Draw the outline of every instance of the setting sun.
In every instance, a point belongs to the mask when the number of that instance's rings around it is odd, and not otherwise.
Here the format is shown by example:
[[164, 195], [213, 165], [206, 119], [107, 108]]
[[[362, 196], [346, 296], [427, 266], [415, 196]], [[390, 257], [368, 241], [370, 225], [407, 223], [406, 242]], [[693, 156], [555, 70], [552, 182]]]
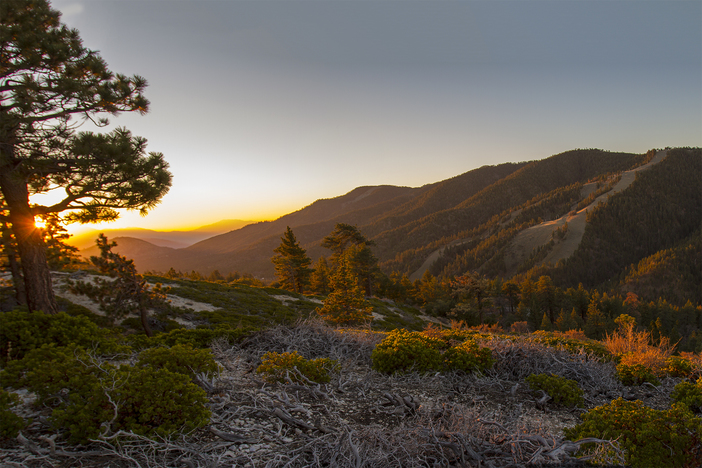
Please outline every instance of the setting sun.
[[47, 223], [43, 220], [39, 219], [35, 219], [34, 223], [37, 228], [43, 229], [45, 228]]

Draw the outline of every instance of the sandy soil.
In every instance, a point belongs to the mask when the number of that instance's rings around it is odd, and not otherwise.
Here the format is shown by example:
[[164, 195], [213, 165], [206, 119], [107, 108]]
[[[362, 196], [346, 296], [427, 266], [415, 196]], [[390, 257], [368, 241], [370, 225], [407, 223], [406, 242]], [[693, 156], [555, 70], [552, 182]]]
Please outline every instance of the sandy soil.
[[[67, 281], [69, 278], [82, 281], [92, 281], [97, 275], [71, 273], [52, 272], [52, 279], [55, 294], [81, 306], [85, 307], [94, 313], [104, 316], [104, 312], [100, 310], [98, 303], [85, 296], [71, 293], [68, 288]], [[195, 301], [167, 293], [167, 298], [171, 304], [175, 307], [192, 310], [196, 312], [217, 310], [217, 307], [207, 303]]]

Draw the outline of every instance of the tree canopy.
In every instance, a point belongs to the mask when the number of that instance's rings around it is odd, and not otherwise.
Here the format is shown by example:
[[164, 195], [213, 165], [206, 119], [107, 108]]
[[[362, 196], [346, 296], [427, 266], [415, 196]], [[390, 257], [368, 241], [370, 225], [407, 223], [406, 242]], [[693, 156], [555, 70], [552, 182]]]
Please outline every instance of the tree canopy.
[[[46, 0], [6, 0], [0, 3], [0, 191], [4, 200], [3, 220], [10, 223], [20, 260], [29, 310], [56, 311], [42, 233], [34, 224], [35, 216], [68, 211], [65, 222], [86, 222], [117, 219], [117, 209], [137, 209], [143, 214], [154, 207], [169, 190], [172, 178], [162, 153], [146, 153], [146, 140], [132, 135], [127, 129], [119, 128], [107, 133], [76, 132], [77, 126], [88, 120], [101, 127], [109, 124], [105, 116], [128, 112], [147, 113], [149, 102], [142, 94], [147, 84], [142, 76], [129, 77], [111, 72], [98, 53], [84, 47], [77, 31], [60, 23], [60, 13], [52, 9]], [[66, 192], [61, 200], [50, 206], [33, 205], [28, 198], [33, 195], [58, 190]]]

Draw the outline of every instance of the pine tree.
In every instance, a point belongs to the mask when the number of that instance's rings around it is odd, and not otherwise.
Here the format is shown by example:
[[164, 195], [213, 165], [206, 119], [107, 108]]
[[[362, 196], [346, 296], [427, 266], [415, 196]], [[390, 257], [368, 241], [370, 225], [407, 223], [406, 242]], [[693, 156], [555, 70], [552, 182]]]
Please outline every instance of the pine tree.
[[273, 250], [276, 255], [271, 259], [275, 267], [275, 271], [283, 289], [302, 294], [309, 283], [310, 276], [313, 270], [309, 268], [311, 260], [306, 254], [306, 250], [301, 248], [292, 230], [288, 226], [281, 240], [280, 246]]
[[118, 244], [114, 242], [110, 243], [105, 235], [101, 233], [96, 242], [101, 254], [100, 256], [93, 256], [89, 259], [101, 272], [115, 279], [107, 280], [98, 277], [92, 282], [84, 282], [78, 281], [70, 285], [73, 293], [86, 295], [99, 303], [101, 308], [111, 320], [122, 318], [135, 311], [139, 314], [142, 326], [147, 336], [152, 336], [151, 328], [148, 322], [148, 313], [150, 309], [167, 307], [166, 295], [161, 291], [160, 286], [156, 288], [151, 288], [143, 277], [138, 274], [133, 261], [111, 251]]
[[[146, 140], [132, 136], [128, 130], [119, 128], [109, 133], [96, 134], [87, 132], [76, 134], [76, 127], [87, 119], [103, 127], [109, 123], [103, 115], [125, 112], [146, 113], [149, 104], [142, 94], [147, 82], [140, 76], [128, 77], [112, 73], [97, 53], [84, 47], [77, 31], [68, 28], [60, 22], [60, 13], [52, 9], [46, 0], [3, 0], [0, 4], [0, 189], [6, 211], [3, 221], [9, 221], [17, 245], [28, 308], [55, 314], [57, 310], [47, 258], [47, 248], [40, 230], [35, 229], [35, 217], [69, 211], [63, 219], [69, 222], [87, 222], [117, 219], [117, 209], [135, 209], [145, 213], [156, 205], [170, 188], [171, 175], [161, 153], [145, 153]], [[65, 189], [65, 198], [50, 206], [30, 204], [28, 197], [60, 187]]]
[[552, 323], [549, 318], [547, 313], [544, 313], [543, 316], [539, 329], [542, 330], [548, 331], [552, 331], [553, 329]]
[[333, 290], [329, 295], [321, 308], [317, 308], [316, 312], [328, 322], [340, 325], [356, 325], [368, 322], [372, 319], [372, 305], [365, 299], [351, 268], [348, 255], [343, 255], [339, 258], [337, 268], [331, 278], [331, 283]]
[[314, 270], [311, 274], [310, 283], [310, 289], [313, 293], [321, 295], [327, 295], [331, 292], [330, 273], [326, 258], [327, 257], [321, 256], [314, 265]]

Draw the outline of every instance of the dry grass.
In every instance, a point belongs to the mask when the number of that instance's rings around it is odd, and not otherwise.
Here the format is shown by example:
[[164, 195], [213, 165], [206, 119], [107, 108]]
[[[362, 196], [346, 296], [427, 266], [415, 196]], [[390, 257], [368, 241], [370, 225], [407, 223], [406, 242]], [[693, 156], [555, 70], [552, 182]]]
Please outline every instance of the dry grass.
[[665, 337], [661, 337], [658, 344], [654, 345], [649, 331], [636, 331], [634, 323], [621, 324], [619, 329], [611, 335], [606, 335], [604, 342], [605, 346], [613, 355], [621, 357], [621, 363], [630, 366], [640, 364], [657, 374], [662, 374], [666, 366], [666, 361], [674, 352], [675, 344], [671, 344], [669, 338]]

